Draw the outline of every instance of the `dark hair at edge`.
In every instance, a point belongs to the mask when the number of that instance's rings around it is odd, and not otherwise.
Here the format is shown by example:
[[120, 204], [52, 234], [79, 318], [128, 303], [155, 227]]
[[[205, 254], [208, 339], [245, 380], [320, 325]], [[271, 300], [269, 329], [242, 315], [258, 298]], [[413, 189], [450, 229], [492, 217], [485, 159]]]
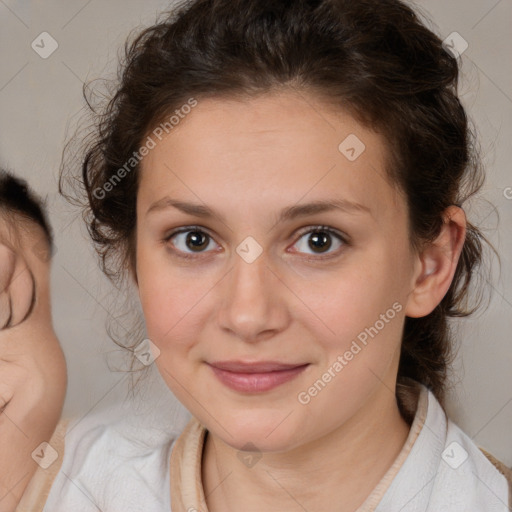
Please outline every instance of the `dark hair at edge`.
[[44, 202], [31, 190], [27, 182], [8, 171], [0, 167], [0, 214], [7, 216], [14, 222], [16, 216], [35, 223], [42, 228], [46, 236], [49, 246], [53, 246], [53, 234], [51, 226], [48, 220]]
[[[426, 27], [410, 7], [398, 0], [362, 1], [338, 0], [200, 0], [181, 3], [152, 26], [126, 41], [113, 96], [97, 110], [84, 87], [84, 95], [93, 119], [93, 132], [81, 145], [82, 193], [64, 196], [82, 206], [88, 229], [100, 258], [102, 270], [115, 283], [127, 277], [126, 269], [134, 278], [136, 209], [139, 168], [138, 164], [100, 200], [93, 192], [104, 186], [129, 159], [155, 127], [191, 98], [245, 99], [280, 90], [314, 95], [330, 106], [351, 113], [361, 124], [380, 133], [388, 143], [387, 178], [404, 197], [408, 206], [410, 246], [416, 251], [435, 239], [443, 225], [443, 212], [449, 205], [460, 205], [480, 190], [485, 178], [476, 147], [476, 138], [457, 95], [459, 72], [457, 60], [443, 48], [441, 39]], [[478, 228], [468, 222], [464, 246], [451, 286], [439, 305], [429, 315], [421, 318], [406, 317], [397, 380], [397, 394], [410, 377], [428, 386], [444, 407], [449, 368], [455, 356], [449, 318], [469, 316], [480, 306], [480, 298], [472, 309], [468, 305], [471, 277], [483, 261], [483, 241], [500, 257]], [[59, 188], [63, 194], [63, 171]]]

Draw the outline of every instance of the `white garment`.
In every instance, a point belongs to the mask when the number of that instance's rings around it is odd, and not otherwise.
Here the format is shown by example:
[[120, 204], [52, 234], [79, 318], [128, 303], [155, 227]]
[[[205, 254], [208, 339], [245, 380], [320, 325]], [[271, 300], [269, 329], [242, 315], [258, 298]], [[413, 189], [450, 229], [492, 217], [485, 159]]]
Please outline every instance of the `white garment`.
[[508, 482], [467, 435], [454, 423], [448, 419], [444, 411], [432, 393], [423, 386], [422, 393], [428, 392], [428, 403], [427, 416], [423, 427], [407, 458], [374, 512], [509, 512], [508, 504], [509, 496]]
[[44, 507], [43, 512], [170, 512], [170, 488], [169, 463], [172, 446], [189, 419], [191, 414], [177, 410], [176, 403], [167, 390], [167, 400], [157, 402], [149, 398], [146, 406], [134, 406], [134, 402], [120, 403], [113, 407], [88, 414], [83, 418], [72, 419], [68, 425], [62, 466], [54, 481]]
[[[170, 456], [179, 433], [168, 423], [164, 425], [161, 418], [150, 415], [134, 416], [132, 410], [124, 406], [115, 411], [107, 410], [70, 424], [66, 438], [64, 459], [44, 508], [44, 512], [170, 512]], [[508, 484], [506, 479], [491, 463], [472, 440], [447, 418], [440, 404], [426, 387], [421, 386], [420, 400], [425, 400], [427, 411], [425, 422], [406, 459], [375, 509], [375, 512], [508, 512]], [[192, 444], [197, 454], [202, 446]]]

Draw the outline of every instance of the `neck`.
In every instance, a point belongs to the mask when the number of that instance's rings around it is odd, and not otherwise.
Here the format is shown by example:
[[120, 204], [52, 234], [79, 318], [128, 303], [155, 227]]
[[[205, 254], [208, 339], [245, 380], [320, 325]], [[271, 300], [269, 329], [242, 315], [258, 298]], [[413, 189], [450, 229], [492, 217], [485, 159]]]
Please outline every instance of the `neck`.
[[385, 385], [347, 422], [327, 435], [288, 452], [267, 453], [251, 468], [245, 466], [237, 456], [238, 451], [211, 434], [207, 435], [203, 456], [202, 473], [204, 491], [209, 512], [243, 510], [247, 512], [292, 510], [325, 511], [343, 504], [343, 512], [354, 512], [366, 499], [396, 459], [408, 436], [410, 427], [401, 416], [395, 397]]

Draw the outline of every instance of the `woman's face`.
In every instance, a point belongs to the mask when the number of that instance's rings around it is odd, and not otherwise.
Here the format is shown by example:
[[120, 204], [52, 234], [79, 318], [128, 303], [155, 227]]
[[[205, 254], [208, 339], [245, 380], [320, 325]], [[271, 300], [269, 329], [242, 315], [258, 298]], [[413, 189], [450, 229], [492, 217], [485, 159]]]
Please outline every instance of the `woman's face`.
[[402, 329], [409, 295], [418, 269], [417, 260], [408, 247], [406, 202], [385, 179], [386, 141], [342, 112], [336, 112], [307, 95], [280, 93], [241, 102], [217, 99], [203, 100], [161, 140], [144, 159], [137, 201], [136, 273], [148, 336], [161, 352], [155, 361], [164, 380], [177, 397], [211, 432], [238, 450], [249, 442], [262, 451], [283, 451], [320, 438], [394, 397]]

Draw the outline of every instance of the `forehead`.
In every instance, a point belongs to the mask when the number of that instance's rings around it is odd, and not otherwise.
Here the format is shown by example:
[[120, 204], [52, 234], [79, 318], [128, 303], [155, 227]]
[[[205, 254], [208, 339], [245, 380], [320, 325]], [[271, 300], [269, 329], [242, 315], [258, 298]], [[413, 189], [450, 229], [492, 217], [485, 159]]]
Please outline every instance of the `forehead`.
[[384, 137], [364, 127], [346, 112], [332, 107], [309, 95], [293, 92], [281, 92], [244, 100], [212, 98], [202, 100], [160, 141], [153, 135], [155, 146], [143, 159], [138, 201], [140, 208], [146, 208], [165, 194], [224, 205], [236, 203], [246, 210], [260, 207], [272, 208], [298, 202], [302, 199], [314, 200], [337, 195], [370, 206], [381, 213], [391, 206], [399, 208], [395, 187], [391, 187], [386, 177], [385, 168], [388, 154]]

